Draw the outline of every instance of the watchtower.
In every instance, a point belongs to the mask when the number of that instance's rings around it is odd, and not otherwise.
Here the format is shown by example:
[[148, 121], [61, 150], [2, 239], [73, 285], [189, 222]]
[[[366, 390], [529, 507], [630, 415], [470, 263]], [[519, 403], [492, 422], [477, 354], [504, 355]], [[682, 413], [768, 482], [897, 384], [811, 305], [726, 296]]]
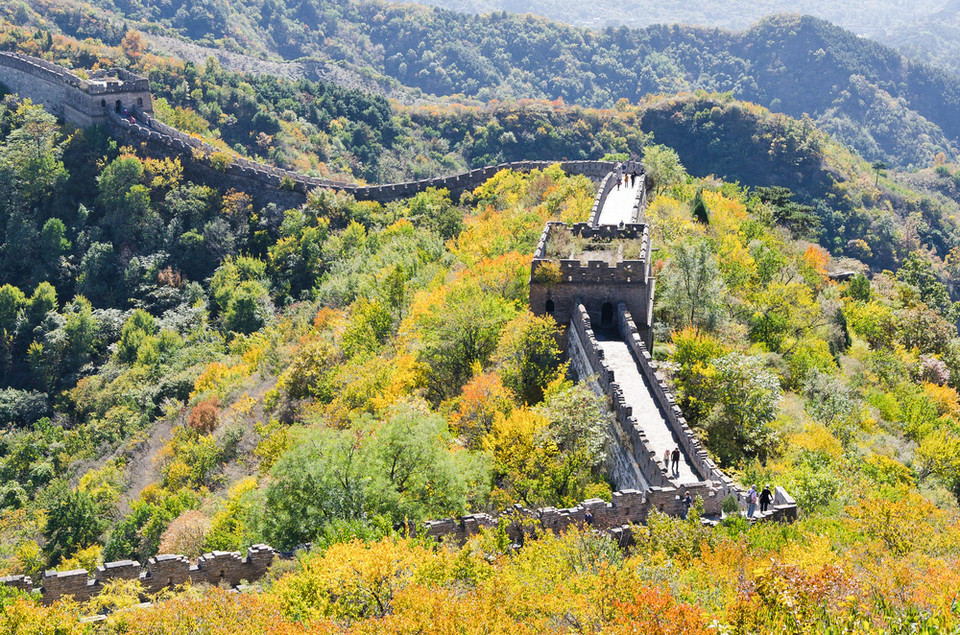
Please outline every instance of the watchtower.
[[618, 303], [623, 302], [634, 317], [639, 334], [647, 344], [651, 345], [652, 312], [655, 280], [650, 274], [650, 243], [648, 227], [644, 224], [610, 225], [592, 226], [583, 222], [570, 226], [560, 222], [548, 222], [534, 254], [530, 277], [530, 307], [538, 315], [550, 314], [562, 326], [567, 326], [578, 303], [584, 304], [595, 329], [616, 329]]
[[43, 106], [51, 113], [69, 123], [82, 127], [109, 122], [112, 114], [136, 108], [145, 113], [153, 114], [152, 101], [148, 79], [119, 68], [96, 70], [86, 80], [63, 67], [41, 59], [15, 53], [0, 52], [0, 82], [10, 90]]

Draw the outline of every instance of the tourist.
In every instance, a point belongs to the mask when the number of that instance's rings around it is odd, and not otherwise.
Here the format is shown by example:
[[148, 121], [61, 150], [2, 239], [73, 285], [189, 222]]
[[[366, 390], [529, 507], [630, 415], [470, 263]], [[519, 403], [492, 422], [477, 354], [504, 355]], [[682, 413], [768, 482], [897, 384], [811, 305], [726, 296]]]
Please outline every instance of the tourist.
[[759, 496], [760, 508], [761, 513], [765, 513], [773, 497], [772, 492], [771, 494], [770, 484], [767, 484]]
[[682, 500], [683, 505], [682, 518], [686, 519], [693, 501], [692, 497], [689, 491], [686, 491], [684, 496]]
[[665, 471], [670, 469], [671, 455], [669, 448], [665, 448], [663, 457], [664, 467]]
[[679, 472], [680, 452], [678, 447], [675, 447], [672, 453], [672, 459], [673, 471], [676, 476], [679, 477]]
[[748, 518], [753, 518], [758, 498], [757, 490], [756, 489], [756, 485], [751, 485], [751, 486], [747, 493], [748, 512], [747, 513]]
[[584, 520], [587, 527], [591, 527], [593, 525], [594, 519], [592, 512], [589, 509], [584, 512]]
[[638, 175], [637, 171], [633, 170], [631, 174], [631, 187], [634, 188], [636, 187], [636, 182]]

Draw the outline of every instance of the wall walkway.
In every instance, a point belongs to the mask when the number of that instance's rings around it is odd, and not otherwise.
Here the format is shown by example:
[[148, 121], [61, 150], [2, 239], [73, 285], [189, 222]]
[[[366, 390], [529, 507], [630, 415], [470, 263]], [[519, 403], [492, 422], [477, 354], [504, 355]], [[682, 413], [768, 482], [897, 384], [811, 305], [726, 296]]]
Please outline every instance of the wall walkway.
[[[611, 179], [612, 187], [605, 198], [597, 220], [597, 225], [625, 225], [642, 222], [642, 213], [645, 208], [647, 188], [645, 175], [641, 169], [639, 175], [634, 184], [616, 187], [616, 179]], [[630, 172], [629, 166], [626, 173]]]

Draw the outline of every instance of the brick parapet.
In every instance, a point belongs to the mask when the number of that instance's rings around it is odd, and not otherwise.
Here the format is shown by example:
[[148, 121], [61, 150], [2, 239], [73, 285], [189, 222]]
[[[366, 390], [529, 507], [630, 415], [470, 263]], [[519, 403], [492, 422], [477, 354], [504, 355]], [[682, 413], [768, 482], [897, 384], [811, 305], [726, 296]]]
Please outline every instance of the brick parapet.
[[[684, 453], [694, 468], [702, 478], [715, 484], [721, 497], [734, 496], [742, 507], [746, 507], [746, 492], [718, 467], [689, 426], [664, 376], [660, 373], [657, 365], [639, 334], [628, 309], [621, 303], [618, 307], [618, 328], [621, 336], [631, 349], [640, 369], [650, 388], [653, 396], [671, 429], [679, 440]], [[773, 504], [773, 519], [795, 519], [797, 512], [796, 501], [781, 487], [777, 487]]]
[[[455, 198], [481, 185], [503, 169], [524, 172], [545, 169], [557, 163], [567, 174], [599, 178], [608, 173], [614, 163], [601, 161], [521, 161], [488, 166], [457, 174], [415, 181], [377, 185], [356, 185], [341, 180], [323, 179], [263, 164], [232, 154], [227, 154], [229, 160], [220, 169], [217, 178], [230, 180], [237, 190], [247, 190], [256, 185], [274, 189], [286, 188], [303, 201], [310, 190], [317, 188], [327, 188], [345, 192], [360, 200], [387, 202], [411, 197], [430, 188], [445, 189]], [[200, 160], [208, 162], [211, 155], [224, 153], [205, 141], [185, 134], [137, 110], [134, 122], [118, 117], [111, 118], [119, 134], [131, 142], [144, 141], [164, 151], [181, 154], [188, 161]]]
[[[607, 198], [616, 185], [618, 176], [615, 163], [611, 170], [602, 180], [591, 209], [588, 224], [593, 227], [598, 227], [601, 213]], [[641, 187], [638, 191], [633, 207], [631, 218], [633, 222], [637, 222], [644, 208], [646, 200], [646, 187]], [[646, 176], [643, 166], [639, 161], [628, 161], [622, 163], [622, 169], [621, 174], [630, 174], [635, 171], [642, 178], [642, 183], [647, 184]]]
[[582, 304], [578, 304], [570, 323], [571, 343], [575, 340], [586, 355], [586, 364], [574, 364], [581, 379], [595, 375], [600, 392], [607, 398], [608, 404], [619, 426], [630, 442], [632, 455], [646, 482], [650, 486], [674, 488], [682, 484], [675, 483], [667, 476], [668, 470], [652, 447], [642, 427], [633, 415], [632, 407], [628, 406], [614, 372], [606, 367], [602, 350], [597, 341], [591, 325], [591, 318]]
[[[119, 68], [97, 71], [88, 79], [83, 79], [65, 68], [47, 61], [16, 53], [0, 52], [0, 80], [15, 92], [43, 106], [53, 114], [72, 124], [83, 127], [109, 121], [109, 115], [119, 104], [128, 109], [138, 105], [146, 112], [152, 112], [152, 99], [146, 79]], [[108, 102], [107, 95], [113, 103]]]
[[[554, 221], [546, 223], [534, 253], [534, 257], [531, 267], [530, 282], [534, 284], [536, 271], [548, 262], [558, 265], [562, 276], [558, 284], [581, 284], [586, 282], [604, 284], [645, 284], [649, 276], [650, 266], [650, 247], [649, 228], [642, 224], [629, 224], [622, 226], [605, 225], [595, 226], [585, 223], [577, 223], [571, 226], [561, 222]], [[589, 260], [585, 263], [578, 259], [552, 257], [548, 255], [550, 240], [561, 232], [569, 232], [580, 238], [602, 242], [617, 240], [641, 240], [640, 258], [632, 259], [618, 258], [613, 264], [606, 260]]]
[[146, 594], [155, 594], [163, 589], [190, 583], [224, 584], [233, 587], [239, 585], [244, 580], [251, 582], [262, 578], [277, 554], [270, 546], [260, 544], [248, 548], [246, 557], [237, 552], [214, 552], [202, 555], [194, 565], [182, 555], [161, 555], [153, 557], [143, 566], [136, 561], [126, 560], [106, 563], [98, 567], [92, 577], [86, 569], [44, 572], [41, 588], [36, 588], [29, 577], [15, 576], [0, 578], [0, 585], [8, 586], [27, 592], [38, 592], [45, 604], [50, 604], [62, 598], [69, 596], [80, 602], [87, 601], [102, 591], [105, 584], [116, 581], [135, 580], [140, 582]]

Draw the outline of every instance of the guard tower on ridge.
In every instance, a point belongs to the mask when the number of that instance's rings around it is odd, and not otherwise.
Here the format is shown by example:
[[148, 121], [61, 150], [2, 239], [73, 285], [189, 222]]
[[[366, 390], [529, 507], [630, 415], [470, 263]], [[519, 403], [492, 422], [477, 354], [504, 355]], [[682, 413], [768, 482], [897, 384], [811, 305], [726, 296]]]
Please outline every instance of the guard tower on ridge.
[[585, 223], [577, 223], [571, 227], [561, 222], [551, 222], [546, 225], [534, 255], [530, 278], [530, 305], [533, 312], [540, 315], [549, 314], [563, 327], [567, 326], [578, 304], [585, 306], [595, 329], [616, 329], [618, 319], [617, 306], [622, 302], [634, 318], [638, 333], [649, 348], [652, 344], [652, 315], [655, 279], [651, 276], [649, 231], [645, 224], [607, 225], [591, 226]]

